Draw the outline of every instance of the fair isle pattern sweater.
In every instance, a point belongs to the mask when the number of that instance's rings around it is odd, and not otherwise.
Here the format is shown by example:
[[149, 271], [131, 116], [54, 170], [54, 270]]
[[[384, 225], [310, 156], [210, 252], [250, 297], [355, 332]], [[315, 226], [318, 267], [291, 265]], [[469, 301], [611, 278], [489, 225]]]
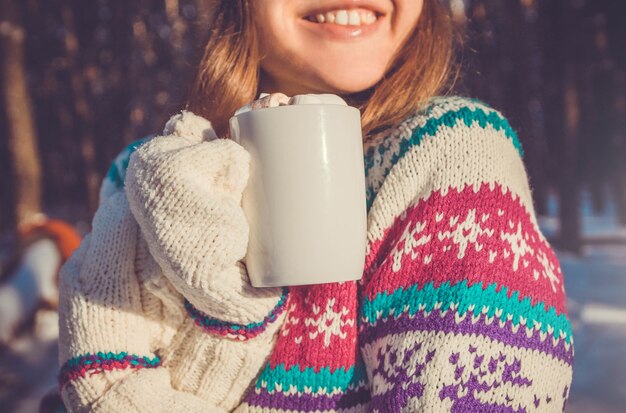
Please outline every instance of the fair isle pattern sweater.
[[[572, 377], [573, 347], [571, 327], [567, 315], [563, 277], [556, 256], [538, 228], [521, 147], [514, 131], [500, 113], [477, 101], [463, 98], [438, 98], [399, 125], [384, 132], [365, 148], [368, 215], [367, 259], [362, 281], [287, 288], [267, 317], [249, 325], [235, 325], [210, 317], [184, 300], [185, 315], [207, 337], [247, 342], [254, 347], [255, 336], [272, 324], [282, 323], [268, 357], [250, 386], [241, 393], [235, 412], [518, 412], [564, 412]], [[61, 386], [105, 370], [146, 370], [164, 368], [157, 354], [168, 352], [160, 347], [144, 354], [131, 354], [120, 348], [101, 348], [98, 353], [78, 355], [62, 361]], [[114, 163], [101, 191], [106, 197], [122, 185], [128, 158], [134, 147], [124, 152]], [[213, 380], [221, 380], [217, 369]], [[187, 391], [198, 393], [193, 385]]]

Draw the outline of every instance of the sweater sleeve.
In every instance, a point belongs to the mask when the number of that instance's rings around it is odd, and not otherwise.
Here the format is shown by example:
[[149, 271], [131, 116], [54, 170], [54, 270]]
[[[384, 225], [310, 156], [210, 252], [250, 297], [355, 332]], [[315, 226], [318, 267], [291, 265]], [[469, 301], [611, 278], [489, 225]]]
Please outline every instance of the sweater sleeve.
[[68, 411], [110, 412], [115, 411], [141, 412], [166, 411], [205, 411], [207, 403], [199, 397], [175, 390], [171, 384], [169, 374], [153, 345], [152, 322], [147, 317], [142, 304], [140, 287], [136, 275], [137, 270], [138, 226], [133, 220], [123, 192], [116, 192], [102, 202], [94, 218], [92, 232], [86, 236], [79, 248], [62, 268], [60, 275], [60, 338], [59, 345], [61, 368], [59, 379], [63, 400]]
[[437, 101], [425, 111], [410, 119], [401, 134], [382, 144], [369, 161], [372, 202], [369, 219], [369, 252], [362, 292], [360, 340], [372, 392], [371, 411], [462, 411], [561, 412], [565, 407], [571, 383], [573, 355], [571, 326], [568, 319], [562, 273], [555, 254], [538, 227], [520, 145], [515, 133], [501, 114], [479, 102], [456, 98]]
[[[68, 411], [118, 412], [230, 411], [237, 406], [271, 351], [282, 308], [286, 298], [284, 294], [275, 307], [271, 307], [266, 318], [250, 325], [240, 325], [210, 317], [194, 307], [172, 286], [152, 256], [139, 226], [132, 213], [124, 190], [126, 172], [131, 154], [149, 139], [143, 139], [127, 147], [114, 161], [101, 187], [99, 207], [94, 217], [91, 232], [61, 270], [60, 325], [59, 355], [61, 367], [59, 382], [64, 403]], [[235, 271], [241, 279], [247, 276], [244, 265], [235, 265]]]

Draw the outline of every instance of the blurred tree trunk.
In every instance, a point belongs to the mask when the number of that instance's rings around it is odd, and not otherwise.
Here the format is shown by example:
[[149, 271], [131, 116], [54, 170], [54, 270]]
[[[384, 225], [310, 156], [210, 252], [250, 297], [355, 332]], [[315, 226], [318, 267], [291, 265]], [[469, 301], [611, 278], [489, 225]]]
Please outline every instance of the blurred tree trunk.
[[71, 89], [73, 93], [76, 118], [76, 128], [83, 161], [85, 183], [87, 191], [87, 198], [90, 214], [94, 213], [98, 204], [100, 178], [97, 168], [93, 127], [94, 123], [94, 116], [88, 100], [82, 68], [79, 59], [79, 51], [80, 45], [76, 32], [73, 7], [64, 1], [61, 10], [63, 23], [66, 31], [65, 40], [65, 48], [67, 60], [67, 67], [70, 77]]
[[213, 12], [215, 8], [215, 4], [202, 0], [195, 0], [194, 4], [196, 9], [197, 14], [196, 23], [189, 26], [192, 33], [194, 41], [194, 49], [197, 49], [193, 56], [197, 55], [197, 58], [200, 58], [205, 47], [210, 33], [210, 23], [213, 17]]
[[165, 13], [171, 29], [170, 38], [170, 43], [173, 47], [173, 51], [182, 56], [183, 52], [181, 49], [184, 35], [187, 27], [182, 20], [180, 13], [180, 7], [179, 0], [164, 0]]
[[[609, 175], [610, 183], [616, 208], [617, 220], [619, 224], [626, 226], [626, 71], [619, 71], [616, 75], [615, 85], [617, 90], [613, 105], [614, 127], [611, 136], [610, 145], [611, 155], [609, 167], [610, 167]], [[626, 34], [623, 39], [626, 43]]]
[[544, 74], [545, 80], [544, 95], [546, 111], [546, 131], [550, 139], [548, 143], [553, 161], [551, 173], [557, 177], [560, 222], [559, 245], [562, 249], [578, 254], [581, 250], [580, 183], [581, 179], [577, 165], [578, 155], [580, 116], [580, 102], [578, 77], [578, 66], [580, 42], [580, 12], [567, 0], [554, 0], [540, 3], [540, 15], [543, 21], [542, 27], [544, 43]]
[[580, 77], [584, 58], [580, 53], [582, 46], [582, 22], [580, 18], [580, 11], [574, 10], [569, 1], [562, 11], [563, 17], [561, 21], [562, 41], [569, 41], [565, 47], [564, 61], [562, 77], [563, 85], [562, 91], [564, 128], [561, 138], [560, 186], [559, 190], [560, 204], [560, 219], [561, 223], [560, 240], [563, 248], [568, 251], [579, 254], [581, 249], [581, 182], [578, 151], [580, 143], [580, 133], [582, 122]]
[[0, 61], [2, 76], [2, 89], [8, 129], [8, 146], [10, 153], [14, 199], [14, 212], [16, 228], [25, 223], [41, 212], [42, 182], [40, 161], [31, 101], [27, 87], [24, 58], [24, 43], [25, 33], [23, 29], [13, 0], [0, 0], [0, 48]]
[[543, 105], [541, 101], [542, 60], [540, 54], [536, 13], [537, 6], [534, 2], [514, 1], [504, 7], [506, 20], [501, 37], [507, 38], [507, 45], [502, 49], [505, 54], [510, 54], [511, 64], [511, 75], [503, 87], [507, 88], [508, 111], [519, 126], [520, 138], [523, 142], [524, 154], [524, 162], [527, 166], [531, 187], [533, 191], [533, 200], [536, 211], [539, 215], [547, 215], [547, 196], [549, 180], [546, 175], [544, 166], [548, 155], [545, 140], [544, 124], [540, 116], [535, 115], [537, 111], [543, 111]]
[[560, 215], [561, 227], [559, 236], [562, 247], [566, 250], [579, 254], [581, 245], [580, 186], [580, 177], [578, 173], [577, 153], [580, 127], [580, 96], [577, 83], [576, 65], [572, 62], [568, 62], [565, 66], [563, 97], [563, 101], [565, 124], [562, 140], [562, 156], [559, 193], [560, 203]]
[[614, 94], [610, 109], [612, 117], [613, 128], [609, 142], [610, 146], [608, 151], [611, 155], [609, 166], [610, 187], [616, 205], [618, 222], [626, 227], [626, 27], [623, 22], [624, 3], [606, 0], [600, 4], [607, 6], [608, 28], [607, 38], [611, 59], [610, 64], [616, 68], [613, 72], [612, 83]]
[[153, 80], [157, 78], [158, 53], [154, 36], [149, 27], [150, 15], [150, 0], [140, 0], [133, 2], [132, 19], [132, 38], [131, 42], [132, 52], [129, 58], [128, 77], [133, 80], [129, 87], [130, 116], [126, 125], [124, 134], [127, 142], [131, 142], [141, 137], [140, 131], [144, 128], [152, 106], [152, 92], [156, 82]]

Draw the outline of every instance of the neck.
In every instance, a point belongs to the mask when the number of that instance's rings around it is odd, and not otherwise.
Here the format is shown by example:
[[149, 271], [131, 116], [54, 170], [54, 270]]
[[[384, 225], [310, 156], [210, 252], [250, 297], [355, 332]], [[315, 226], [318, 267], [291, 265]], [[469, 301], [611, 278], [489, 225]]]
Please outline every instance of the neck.
[[292, 96], [306, 94], [311, 94], [332, 93], [330, 91], [308, 87], [307, 86], [291, 82], [287, 80], [279, 80], [274, 78], [262, 69], [261, 73], [258, 92], [271, 93], [282, 93], [288, 96]]

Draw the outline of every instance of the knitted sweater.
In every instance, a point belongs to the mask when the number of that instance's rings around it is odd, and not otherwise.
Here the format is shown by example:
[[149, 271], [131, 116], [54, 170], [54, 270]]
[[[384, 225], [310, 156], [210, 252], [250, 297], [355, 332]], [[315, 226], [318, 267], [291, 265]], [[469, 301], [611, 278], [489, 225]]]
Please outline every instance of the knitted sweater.
[[[539, 230], [518, 137], [500, 113], [477, 101], [463, 98], [438, 98], [399, 124], [383, 132], [365, 147], [368, 217], [367, 261], [361, 281], [296, 287], [246, 296], [230, 294], [230, 301], [255, 305], [237, 315], [213, 307], [178, 285], [173, 272], [186, 272], [184, 264], [173, 267], [153, 248], [154, 238], [146, 225], [133, 219], [124, 190], [124, 179], [130, 155], [143, 141], [131, 146], [116, 159], [102, 187], [100, 209], [96, 215], [92, 233], [62, 271], [60, 382], [64, 399], [69, 410], [113, 411], [362, 412], [553, 412], [564, 411], [572, 376], [573, 348], [562, 274], [553, 250]], [[174, 129], [181, 135], [198, 133], [183, 115]], [[245, 266], [238, 265], [237, 277], [242, 291], [247, 291]], [[103, 261], [100, 251], [114, 251], [120, 245], [113, 257]], [[166, 227], [182, 240], [175, 222]], [[178, 210], [192, 204], [173, 199]], [[87, 247], [97, 237], [101, 249]], [[220, 307], [233, 307], [225, 300]], [[219, 278], [223, 284], [234, 278]]]

